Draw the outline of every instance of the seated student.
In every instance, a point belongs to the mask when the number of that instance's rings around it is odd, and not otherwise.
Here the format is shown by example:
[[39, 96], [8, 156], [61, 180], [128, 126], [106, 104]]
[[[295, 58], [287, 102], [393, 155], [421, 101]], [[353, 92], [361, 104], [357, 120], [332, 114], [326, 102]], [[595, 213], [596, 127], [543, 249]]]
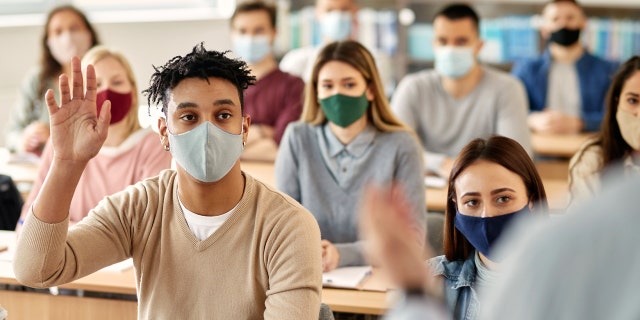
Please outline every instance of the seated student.
[[41, 53], [40, 64], [26, 75], [20, 90], [18, 101], [13, 109], [9, 124], [9, 134], [6, 140], [11, 150], [18, 152], [26, 152], [40, 155], [49, 136], [49, 116], [43, 98], [46, 90], [52, 89], [55, 97], [59, 100], [58, 85], [58, 75], [63, 74], [70, 74], [70, 63], [72, 56], [82, 57], [89, 49], [99, 43], [97, 34], [82, 11], [70, 5], [62, 5], [49, 11], [44, 27], [43, 36], [41, 42]]
[[544, 8], [541, 34], [548, 42], [547, 50], [538, 58], [516, 62], [512, 69], [512, 74], [521, 79], [526, 88], [531, 112], [528, 117], [528, 126], [533, 132], [564, 134], [598, 130], [604, 114], [604, 98], [616, 65], [589, 54], [580, 41], [580, 33], [586, 25], [586, 17], [582, 9], [575, 0], [550, 0]]
[[[320, 31], [321, 43], [316, 46], [307, 46], [291, 50], [284, 55], [280, 63], [280, 68], [284, 71], [300, 77], [307, 83], [310, 79], [314, 63], [318, 54], [322, 47], [330, 42], [348, 40], [357, 40], [357, 31], [359, 6], [356, 0], [315, 0], [315, 17], [319, 25]], [[394, 89], [395, 85], [392, 62], [390, 57], [372, 48], [368, 48], [376, 61], [385, 94], [389, 97]], [[313, 21], [308, 21], [307, 23], [313, 23]]]
[[[78, 183], [78, 189], [73, 198], [69, 212], [69, 221], [72, 226], [81, 220], [106, 196], [117, 192], [134, 183], [159, 174], [162, 170], [171, 168], [171, 155], [157, 146], [158, 140], [157, 134], [150, 129], [141, 129], [138, 117], [138, 92], [135, 78], [129, 63], [123, 55], [106, 47], [98, 46], [88, 51], [82, 61], [83, 65], [94, 65], [97, 83], [97, 105], [101, 106], [106, 99], [111, 102], [111, 118], [106, 139], [97, 155], [88, 162]], [[54, 159], [54, 150], [52, 145], [48, 144], [43, 153], [37, 178], [22, 210], [21, 219], [23, 220], [31, 210], [31, 206], [40, 190]]]
[[638, 157], [640, 153], [640, 56], [635, 56], [623, 64], [614, 77], [606, 99], [607, 107], [600, 133], [594, 138], [586, 142], [570, 161], [569, 170], [570, 207], [596, 195], [601, 190], [600, 183], [601, 177], [608, 167], [619, 162], [623, 163], [626, 173], [640, 173], [640, 163]]
[[96, 81], [93, 66], [86, 68], [86, 94], [83, 90], [82, 72], [77, 58], [72, 61], [72, 89], [66, 76], [61, 76], [62, 105], [56, 103], [50, 89], [46, 97], [51, 120], [54, 153], [52, 165], [19, 235], [13, 267], [17, 280], [29, 286], [48, 287], [76, 280], [113, 263], [133, 257], [138, 293], [138, 317], [142, 319], [164, 318], [168, 319], [216, 317], [222, 319], [310, 319], [318, 317], [320, 305], [321, 273], [320, 238], [319, 229], [312, 215], [292, 199], [267, 186], [241, 171], [239, 159], [250, 123], [250, 116], [243, 116], [242, 99], [244, 89], [254, 81], [244, 62], [227, 58], [224, 53], [206, 50], [199, 44], [189, 54], [173, 58], [163, 66], [156, 68], [146, 92], [150, 103], [161, 104], [164, 118], [158, 120], [161, 144], [176, 159], [176, 170], [164, 170], [159, 176], [142, 181], [104, 199], [79, 223], [68, 229], [68, 214], [74, 191], [87, 163], [99, 152], [108, 132], [111, 104], [103, 103], [100, 115], [96, 114]]
[[383, 183], [398, 179], [404, 181], [408, 187], [408, 198], [414, 214], [421, 222], [422, 231], [426, 223], [424, 179], [422, 175], [423, 165], [417, 140], [411, 131], [394, 117], [389, 109], [372, 55], [358, 42], [348, 40], [329, 44], [320, 51], [310, 80], [307, 84], [306, 95], [301, 122], [292, 123], [285, 132], [275, 164], [275, 178], [277, 187], [298, 201], [313, 214], [318, 221], [323, 239], [323, 269], [328, 272], [336, 267], [367, 264], [362, 255], [362, 245], [357, 229], [357, 206], [364, 184], [371, 181]]
[[[526, 151], [514, 140], [500, 136], [494, 136], [487, 139], [475, 139], [465, 146], [456, 159], [449, 180], [444, 230], [444, 255], [429, 260], [433, 273], [444, 281], [444, 300], [454, 319], [477, 319], [483, 298], [482, 293], [495, 285], [496, 279], [500, 277], [499, 269], [502, 256], [495, 254], [494, 249], [502, 234], [515, 219], [532, 214], [532, 210], [542, 210], [546, 212], [548, 208], [544, 187], [535, 166]], [[384, 226], [375, 224], [385, 219], [379, 215], [405, 214], [392, 212], [406, 210], [402, 208], [381, 211], [390, 206], [381, 203], [386, 197], [377, 194], [365, 196], [362, 222], [363, 226], [372, 230], [365, 233], [365, 239], [374, 232], [379, 232]], [[401, 195], [395, 194], [395, 201], [403, 203]], [[422, 271], [416, 269], [414, 277], [419, 278]], [[381, 260], [382, 267], [394, 262]], [[371, 245], [381, 245], [378, 241]]]
[[254, 86], [248, 88], [244, 93], [245, 113], [251, 115], [252, 123], [249, 136], [241, 160], [255, 160], [274, 161], [277, 154], [278, 146], [287, 125], [291, 122], [299, 119], [302, 109], [304, 82], [300, 78], [281, 71], [274, 57], [272, 48], [276, 35], [276, 9], [274, 5], [259, 1], [250, 1], [239, 3], [231, 19], [231, 27], [233, 51], [248, 63], [251, 72], [257, 80]]
[[516, 140], [531, 154], [530, 134], [526, 126], [527, 105], [526, 94], [522, 85], [517, 79], [503, 72], [481, 65], [476, 60], [483, 43], [479, 36], [479, 17], [471, 7], [463, 4], [453, 4], [444, 8], [436, 14], [433, 22], [434, 32], [435, 69], [422, 71], [407, 76], [400, 82], [391, 102], [392, 108], [400, 120], [416, 131], [424, 147], [426, 166], [429, 173], [448, 177], [455, 155], [472, 139], [496, 134], [506, 136]]
[[[602, 193], [578, 209], [584, 212], [579, 220], [570, 214], [552, 219], [536, 219], [541, 221], [520, 221], [507, 232], [498, 250], [512, 252], [501, 265], [501, 276], [493, 289], [484, 293], [480, 318], [490, 320], [595, 319], [637, 319], [640, 314], [640, 306], [636, 299], [637, 288], [631, 284], [640, 283], [640, 274], [637, 269], [640, 253], [636, 247], [640, 236], [635, 227], [640, 220], [637, 210], [636, 192], [640, 187], [640, 180], [623, 176], [614, 173]], [[444, 308], [438, 293], [441, 289], [424, 267], [422, 247], [405, 235], [412, 230], [413, 224], [398, 202], [402, 194], [385, 189], [374, 188], [366, 193], [361, 221], [362, 232], [368, 241], [368, 257], [382, 263], [397, 286], [406, 292], [385, 317], [386, 320], [452, 319], [450, 312]]]

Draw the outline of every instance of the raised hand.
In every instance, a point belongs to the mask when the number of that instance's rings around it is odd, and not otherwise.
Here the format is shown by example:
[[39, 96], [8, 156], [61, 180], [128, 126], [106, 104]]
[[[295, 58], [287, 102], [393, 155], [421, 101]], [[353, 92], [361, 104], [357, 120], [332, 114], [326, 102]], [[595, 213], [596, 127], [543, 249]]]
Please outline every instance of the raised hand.
[[67, 76], [63, 74], [59, 79], [59, 87], [61, 98], [61, 104], [57, 106], [52, 90], [47, 91], [45, 97], [50, 116], [51, 135], [54, 151], [54, 158], [61, 161], [86, 162], [96, 155], [106, 139], [110, 120], [110, 102], [106, 101], [102, 106], [100, 116], [97, 115], [96, 98], [97, 93], [95, 72], [92, 65], [88, 65], [86, 71], [86, 93], [83, 86], [83, 77], [79, 59], [75, 56], [72, 60], [72, 88], [70, 88]]

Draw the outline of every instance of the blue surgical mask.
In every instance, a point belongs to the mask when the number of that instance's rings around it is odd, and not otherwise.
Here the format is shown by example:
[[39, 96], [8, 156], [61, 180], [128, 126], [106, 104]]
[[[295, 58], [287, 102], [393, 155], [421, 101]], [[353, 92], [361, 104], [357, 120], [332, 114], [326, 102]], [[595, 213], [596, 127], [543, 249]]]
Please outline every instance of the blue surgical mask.
[[241, 155], [243, 149], [242, 130], [240, 134], [231, 134], [219, 128], [207, 120], [206, 122], [187, 132], [179, 134], [168, 133], [171, 154], [178, 164], [188, 173], [197, 180], [204, 182], [215, 182], [226, 176]]
[[435, 59], [435, 70], [441, 75], [450, 78], [459, 78], [467, 74], [475, 64], [475, 58], [473, 50], [471, 47], [465, 47], [445, 46], [434, 49]]
[[234, 51], [240, 58], [250, 64], [254, 64], [264, 59], [272, 50], [269, 37], [264, 35], [257, 35], [253, 36], [247, 35], [234, 35], [232, 39]]
[[348, 39], [351, 33], [352, 16], [350, 12], [344, 11], [335, 10], [325, 13], [320, 20], [320, 28], [323, 38], [327, 39], [331, 41], [340, 41]]
[[519, 216], [530, 213], [529, 203], [521, 209], [512, 213], [490, 217], [477, 217], [465, 215], [457, 211], [454, 220], [454, 225], [458, 231], [460, 231], [474, 248], [492, 261], [496, 261], [492, 251], [494, 245], [501, 235], [509, 226], [511, 222]]

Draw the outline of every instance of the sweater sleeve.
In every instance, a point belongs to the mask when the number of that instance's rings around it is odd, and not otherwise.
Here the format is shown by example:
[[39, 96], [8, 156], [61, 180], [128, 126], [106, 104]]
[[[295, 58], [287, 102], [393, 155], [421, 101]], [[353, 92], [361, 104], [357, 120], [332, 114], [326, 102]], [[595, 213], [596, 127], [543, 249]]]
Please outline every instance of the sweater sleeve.
[[599, 192], [600, 186], [601, 149], [593, 144], [593, 141], [588, 141], [584, 147], [571, 158], [569, 166], [569, 202], [567, 210], [592, 197]]
[[320, 233], [318, 225], [312, 215], [301, 208], [279, 222], [266, 245], [267, 265], [269, 276], [269, 287], [265, 304], [264, 319], [318, 319], [321, 300], [322, 272], [321, 268]]
[[529, 107], [527, 102], [526, 95], [523, 85], [516, 79], [511, 80], [508, 87], [501, 88], [502, 94], [497, 104], [498, 108], [498, 113], [496, 116], [496, 134], [508, 137], [513, 139], [520, 143], [530, 156], [533, 156], [533, 151], [531, 143], [531, 135], [527, 123], [527, 115]]
[[302, 138], [295, 135], [294, 126], [288, 126], [283, 136], [275, 162], [275, 167], [274, 171], [275, 177], [275, 181], [277, 189], [283, 192], [299, 202], [301, 202], [300, 182], [298, 172], [298, 153], [295, 148], [296, 140]]
[[51, 224], [39, 221], [30, 210], [19, 237], [13, 266], [16, 277], [23, 284], [34, 287], [49, 287], [64, 284], [86, 276], [102, 268], [123, 260], [131, 256], [131, 226], [132, 220], [127, 216], [135, 212], [145, 212], [149, 202], [145, 192], [140, 192], [140, 184], [128, 188], [124, 191], [108, 197], [103, 200], [81, 222], [70, 228], [68, 218], [59, 223]]
[[[6, 141], [10, 149], [17, 150], [22, 147], [20, 143], [23, 130], [30, 124], [38, 119], [38, 110], [35, 110], [43, 103], [44, 103], [42, 98], [38, 97], [38, 89], [39, 85], [38, 76], [38, 71], [34, 70], [26, 76], [22, 83], [18, 94], [17, 101], [13, 108], [8, 126], [8, 136]], [[40, 110], [43, 112], [48, 112], [44, 106], [45, 110]]]

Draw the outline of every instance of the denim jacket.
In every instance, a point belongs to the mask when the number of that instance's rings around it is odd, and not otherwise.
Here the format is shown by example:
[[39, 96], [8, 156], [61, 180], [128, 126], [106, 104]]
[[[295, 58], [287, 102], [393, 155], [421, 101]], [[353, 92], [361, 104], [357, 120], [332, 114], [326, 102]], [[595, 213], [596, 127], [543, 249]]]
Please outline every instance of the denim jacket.
[[[582, 57], [576, 61], [576, 67], [577, 71], [582, 104], [581, 109], [581, 117], [584, 122], [584, 131], [598, 131], [604, 114], [605, 110], [605, 97], [611, 82], [611, 78], [619, 64], [607, 61], [592, 55], [585, 51]], [[511, 73], [522, 81], [526, 89], [529, 100], [530, 111], [541, 111], [546, 107], [548, 86], [548, 80], [549, 70], [552, 63], [552, 58], [548, 49], [539, 58], [523, 60], [514, 64]]]
[[468, 259], [463, 261], [448, 261], [444, 255], [431, 258], [428, 262], [432, 269], [434, 276], [442, 276], [444, 279], [444, 294], [447, 305], [455, 320], [474, 320], [479, 318], [479, 302], [477, 292], [473, 287], [476, 279], [476, 267], [474, 261], [475, 252], [470, 255]]

